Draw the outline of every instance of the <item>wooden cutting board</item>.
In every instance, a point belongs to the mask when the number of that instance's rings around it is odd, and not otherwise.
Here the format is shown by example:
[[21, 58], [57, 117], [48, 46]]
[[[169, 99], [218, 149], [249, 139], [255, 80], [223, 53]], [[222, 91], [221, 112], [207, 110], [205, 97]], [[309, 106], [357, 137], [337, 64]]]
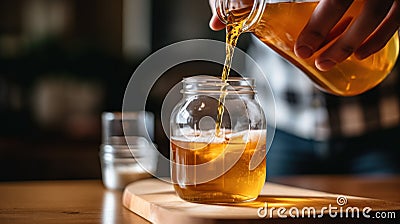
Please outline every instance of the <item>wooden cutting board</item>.
[[[344, 195], [346, 196], [286, 186], [267, 182], [262, 191], [259, 198], [252, 202], [218, 205], [200, 204], [187, 202], [179, 198], [175, 193], [172, 185], [157, 179], [147, 179], [130, 184], [126, 188], [123, 195], [123, 205], [130, 210], [153, 223], [168, 224], [195, 224], [199, 223], [203, 224], [212, 223], [290, 223], [300, 221], [303, 223], [334, 223], [343, 222], [350, 223], [371, 222], [382, 223], [382, 219], [377, 219], [377, 214], [394, 215], [398, 218], [400, 214], [400, 204], [373, 199]], [[363, 209], [370, 217], [368, 218], [363, 215]], [[351, 218], [356, 216], [358, 213], [360, 218]], [[391, 219], [395, 224], [397, 219]], [[331, 213], [329, 213], [329, 205], [331, 208]], [[354, 209], [358, 208], [359, 212]], [[335, 213], [336, 217], [332, 218]], [[370, 207], [372, 211], [368, 211]]]

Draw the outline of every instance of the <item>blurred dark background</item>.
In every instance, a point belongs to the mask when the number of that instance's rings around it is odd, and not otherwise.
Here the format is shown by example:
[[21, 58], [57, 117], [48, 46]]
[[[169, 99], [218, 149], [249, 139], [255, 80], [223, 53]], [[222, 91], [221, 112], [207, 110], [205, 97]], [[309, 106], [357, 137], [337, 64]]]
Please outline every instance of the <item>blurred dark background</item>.
[[[101, 113], [105, 111], [121, 111], [123, 95], [127, 84], [137, 65], [154, 51], [177, 41], [196, 38], [204, 38], [224, 40], [224, 32], [213, 32], [207, 27], [211, 13], [207, 1], [170, 0], [166, 1], [140, 0], [0, 0], [0, 114], [1, 118], [0, 139], [0, 181], [55, 179], [75, 179], [100, 178], [101, 174], [98, 153], [101, 142]], [[195, 62], [182, 65], [179, 69], [181, 75], [170, 78], [163, 76], [151, 92], [147, 103], [149, 111], [155, 112], [159, 127], [159, 112], [165, 92], [184, 77], [196, 74], [218, 74], [221, 70], [221, 66], [204, 62]], [[156, 128], [155, 140], [162, 152], [168, 150], [168, 143], [161, 128]], [[241, 40], [244, 48], [246, 40]]]

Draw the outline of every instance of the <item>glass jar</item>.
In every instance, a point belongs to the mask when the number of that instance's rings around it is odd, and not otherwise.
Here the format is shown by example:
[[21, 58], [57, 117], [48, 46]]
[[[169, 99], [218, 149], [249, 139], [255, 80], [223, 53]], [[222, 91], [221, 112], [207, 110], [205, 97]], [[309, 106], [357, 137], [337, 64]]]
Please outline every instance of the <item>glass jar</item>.
[[[319, 1], [317, 0], [217, 0], [216, 3], [217, 12], [221, 20], [228, 24], [239, 23], [244, 20], [241, 32], [251, 32], [269, 47], [303, 71], [316, 85], [319, 89], [332, 94], [343, 96], [353, 96], [364, 92], [379, 84], [392, 70], [396, 62], [399, 52], [399, 39], [397, 31], [384, 48], [372, 55], [362, 60], [357, 59], [354, 54], [328, 71], [320, 71], [315, 65], [315, 59], [324, 51], [331, 46], [336, 38], [340, 38], [341, 34], [331, 40], [320, 49], [311, 57], [307, 59], [302, 59], [296, 56], [294, 52], [294, 44], [301, 31], [307, 23]], [[349, 18], [354, 18], [360, 13], [361, 9], [364, 4], [365, 0], [355, 0], [342, 18], [337, 24], [344, 24], [348, 23]], [[350, 27], [355, 19], [351, 20]]]
[[104, 186], [109, 189], [120, 190], [129, 184], [137, 180], [151, 177], [150, 172], [154, 172], [157, 160], [157, 156], [153, 154], [150, 146], [146, 139], [138, 137], [138, 139], [129, 141], [137, 141], [138, 144], [134, 145], [111, 145], [105, 144], [101, 145], [99, 154], [102, 171], [102, 178]]
[[109, 189], [117, 190], [121, 190], [134, 181], [150, 177], [156, 171], [158, 154], [156, 152], [155, 146], [150, 139], [143, 137], [146, 130], [150, 132], [148, 136], [152, 136], [153, 116], [150, 112], [125, 112], [124, 115], [120, 112], [104, 112], [102, 118], [103, 138], [99, 154], [102, 173], [102, 180], [105, 187]]
[[[172, 111], [170, 123], [171, 130], [170, 134], [171, 146], [171, 175], [175, 190], [182, 199], [193, 202], [210, 203], [241, 202], [256, 199], [264, 184], [266, 176], [266, 121], [263, 110], [257, 100], [254, 88], [254, 80], [245, 78], [229, 78], [226, 83], [215, 77], [207, 76], [196, 76], [183, 79], [182, 99]], [[216, 122], [218, 115], [218, 109], [221, 93], [223, 93], [224, 103], [224, 109], [219, 132], [216, 131]], [[221, 92], [221, 87], [224, 87], [225, 91]]]

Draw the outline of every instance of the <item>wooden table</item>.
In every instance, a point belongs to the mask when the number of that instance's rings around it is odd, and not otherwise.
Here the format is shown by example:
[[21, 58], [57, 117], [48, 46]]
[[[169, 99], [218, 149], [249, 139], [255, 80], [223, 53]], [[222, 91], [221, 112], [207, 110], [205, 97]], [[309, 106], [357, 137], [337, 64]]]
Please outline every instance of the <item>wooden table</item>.
[[400, 176], [324, 176], [319, 176], [303, 176], [283, 177], [270, 180], [275, 183], [279, 183], [303, 188], [328, 192], [332, 193], [345, 194], [356, 196], [379, 199], [400, 203]]
[[[105, 190], [100, 180], [89, 180], [87, 181], [44, 181], [30, 182], [0, 183], [0, 223], [4, 224], [35, 223], [134, 223], [142, 224], [148, 222], [123, 207], [121, 202], [122, 192]], [[390, 177], [372, 177], [334, 176], [298, 176], [275, 179], [272, 181], [281, 183], [334, 193], [343, 193], [347, 194], [380, 199], [396, 202], [400, 202], [400, 176]]]
[[140, 224], [148, 222], [123, 207], [121, 203], [122, 197], [122, 192], [106, 190], [103, 186], [101, 180], [92, 180], [88, 181], [59, 181], [27, 182], [5, 183], [0, 183], [0, 224], [38, 223], [101, 223], [136, 223]]

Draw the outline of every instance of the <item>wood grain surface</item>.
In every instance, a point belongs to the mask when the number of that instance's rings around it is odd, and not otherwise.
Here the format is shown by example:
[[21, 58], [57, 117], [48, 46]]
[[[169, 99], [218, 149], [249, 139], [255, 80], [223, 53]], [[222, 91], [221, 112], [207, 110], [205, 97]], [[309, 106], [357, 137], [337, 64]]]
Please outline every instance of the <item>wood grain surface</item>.
[[[302, 223], [337, 223], [338, 219], [345, 219], [345, 223], [370, 222], [382, 223], [377, 220], [369, 219], [365, 219], [362, 214], [362, 208], [369, 207], [373, 210], [368, 213], [372, 218], [377, 212], [394, 211], [397, 216], [400, 209], [400, 204], [381, 200], [344, 195], [348, 203], [342, 206], [338, 205], [337, 198], [341, 195], [293, 187], [271, 183], [266, 183], [259, 198], [252, 202], [218, 205], [210, 205], [185, 202], [176, 195], [171, 184], [155, 179], [149, 179], [133, 183], [126, 188], [123, 195], [123, 202], [124, 206], [153, 223], [172, 224], [176, 224], [219, 223], [267, 223], [289, 223], [294, 221], [288, 212], [290, 208], [295, 207], [299, 210], [299, 216]], [[357, 207], [360, 211], [360, 218], [351, 218], [352, 212], [349, 210], [347, 219], [345, 211], [350, 207], [352, 208]], [[338, 207], [332, 210], [332, 215], [337, 214], [336, 218], [333, 220], [327, 210], [323, 211], [323, 215], [320, 214], [323, 207], [330, 207]], [[304, 216], [300, 215], [302, 208], [313, 207], [316, 212], [311, 211], [308, 216], [307, 211]], [[273, 211], [264, 217], [260, 218], [257, 212], [262, 208], [261, 213], [262, 215], [267, 205], [268, 211]], [[282, 207], [287, 210], [279, 216], [277, 210]], [[296, 215], [295, 209], [292, 214]], [[270, 210], [273, 207], [277, 209]], [[284, 217], [286, 213], [287, 218]]]
[[[0, 224], [23, 224], [27, 223], [54, 224], [64, 223], [111, 224], [149, 224], [149, 221], [122, 206], [122, 192], [106, 190], [100, 180], [71, 180], [69, 181], [40, 181], [0, 182]], [[187, 209], [199, 210], [203, 213], [207, 213], [210, 217], [193, 217], [189, 216], [187, 224], [204, 223], [322, 223], [399, 223], [400, 214], [396, 213], [397, 219], [384, 220], [380, 219], [369, 220], [351, 219], [295, 219], [290, 218], [284, 219], [227, 219], [214, 217], [226, 212], [226, 206], [211, 206], [182, 202], [174, 193], [170, 185], [159, 184], [149, 180], [150, 182], [137, 182], [138, 186], [145, 185], [129, 197], [124, 197], [131, 207], [147, 198], [134, 195], [148, 193], [148, 197], [154, 197], [154, 194], [162, 195], [166, 202], [158, 201], [142, 203], [142, 211], [147, 211], [149, 220], [155, 220], [154, 209], [163, 210], [165, 215], [158, 223], [170, 223], [179, 224], [179, 217], [186, 217]], [[348, 194], [366, 197], [372, 197], [390, 201], [399, 202], [400, 176], [334, 176], [324, 175], [322, 176], [298, 176], [277, 178], [272, 180], [281, 183], [334, 193]], [[307, 191], [296, 188], [302, 192], [290, 191], [285, 188], [280, 188], [280, 192], [273, 188], [269, 189], [268, 184], [264, 196], [270, 207], [285, 202], [295, 203], [297, 206], [310, 204], [315, 206], [325, 204], [325, 200], [334, 203], [335, 198], [325, 198], [324, 193], [312, 191], [302, 198], [299, 193]], [[397, 210], [399, 205], [370, 199], [361, 202], [373, 206], [377, 203], [379, 207], [391, 210]], [[242, 216], [237, 209], [247, 209], [254, 216], [255, 207], [263, 200], [257, 200], [252, 207], [242, 208], [228, 207], [228, 214], [235, 216]], [[354, 205], [355, 201], [349, 197], [348, 199], [349, 205]], [[179, 209], [173, 208], [176, 204], [181, 205]], [[289, 192], [296, 194], [291, 199]], [[154, 207], [149, 208], [149, 203]], [[321, 194], [322, 198], [317, 196]]]
[[93, 223], [110, 224], [116, 223], [121, 224], [148, 224], [149, 222], [129, 211], [122, 206], [122, 192], [106, 190], [99, 180], [83, 181], [44, 181], [26, 182], [0, 183], [0, 224], [15, 224], [30, 223], [47, 224], [51, 223], [58, 224], [71, 224], [82, 223], [89, 224]]

